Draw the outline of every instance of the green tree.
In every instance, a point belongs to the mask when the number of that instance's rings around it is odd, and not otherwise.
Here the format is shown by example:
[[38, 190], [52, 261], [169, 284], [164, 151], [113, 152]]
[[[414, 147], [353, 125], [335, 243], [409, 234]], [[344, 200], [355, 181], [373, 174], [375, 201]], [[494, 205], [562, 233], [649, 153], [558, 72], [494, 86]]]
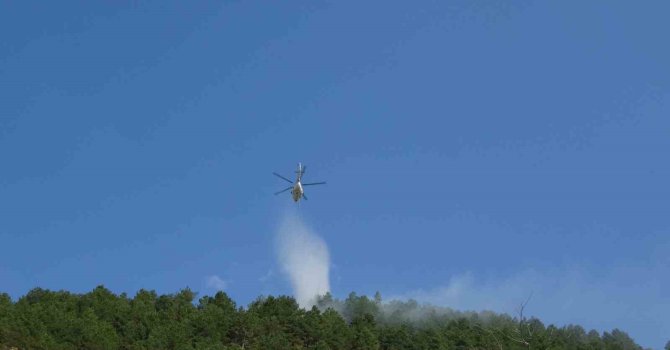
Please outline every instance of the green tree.
[[77, 321], [79, 317], [78, 313], [79, 309], [76, 296], [68, 292], [63, 291], [55, 292], [39, 288], [35, 288], [19, 299], [16, 306], [18, 322], [25, 333], [18, 345], [19, 347], [36, 348], [65, 349], [75, 348], [82, 343], [81, 327]]
[[3, 292], [0, 296], [0, 345], [11, 345], [10, 340], [13, 340], [12, 331], [10, 326], [12, 322], [11, 318], [13, 314], [13, 304], [9, 295]]
[[361, 317], [367, 314], [373, 316], [373, 318], [377, 318], [379, 315], [379, 311], [380, 305], [366, 296], [362, 296], [358, 297], [353, 291], [344, 302], [343, 311], [343, 315], [346, 320], [352, 321], [357, 318]]
[[610, 333], [604, 332], [602, 337], [602, 341], [606, 350], [642, 350], [642, 347], [638, 346], [628, 335], [628, 334], [617, 329], [615, 329]]
[[216, 348], [217, 346], [230, 345], [231, 341], [229, 334], [232, 330], [236, 315], [237, 310], [234, 301], [227, 296], [224, 292], [219, 291], [212, 297], [206, 296], [200, 299], [197, 308], [197, 312], [192, 321], [193, 339], [196, 348]]
[[162, 295], [156, 300], [155, 305], [157, 313], [157, 322], [154, 327], [147, 340], [147, 344], [152, 348], [169, 349], [187, 349], [192, 348], [191, 333], [191, 326], [193, 317], [196, 309], [193, 303], [196, 294], [187, 288], [178, 293], [170, 295]]
[[269, 297], [257, 300], [249, 306], [248, 313], [255, 316], [259, 321], [261, 331], [257, 338], [259, 347], [266, 349], [266, 348], [281, 349], [295, 347], [299, 348], [304, 346], [306, 335], [304, 321], [305, 311], [299, 307], [296, 301], [291, 297], [284, 296], [276, 297], [269, 296]]
[[76, 348], [85, 349], [118, 349], [120, 342], [119, 337], [111, 323], [106, 322], [99, 319], [92, 308], [86, 308], [81, 314], [76, 323], [75, 329], [80, 335], [79, 341], [75, 344]]
[[141, 289], [130, 302], [130, 309], [128, 319], [123, 326], [123, 331], [124, 337], [123, 341], [130, 349], [144, 349], [148, 348], [148, 342], [151, 332], [155, 327], [158, 322], [158, 313], [156, 309], [156, 302], [158, 297], [155, 291], [149, 291]]
[[382, 327], [378, 330], [379, 336], [380, 348], [384, 350], [397, 350], [406, 349], [408, 350], [415, 349], [414, 334], [413, 330], [408, 324], [403, 324], [399, 325], [391, 325]]
[[130, 302], [124, 293], [119, 297], [107, 289], [103, 286], [97, 286], [94, 290], [81, 296], [79, 300], [79, 306], [80, 310], [91, 309], [95, 315], [97, 319], [113, 327], [114, 331], [118, 336], [120, 342], [124, 335], [125, 325], [129, 320], [131, 309]]
[[315, 305], [311, 310], [306, 313], [304, 317], [305, 341], [305, 347], [312, 349], [334, 349], [332, 350], [346, 349], [350, 338], [350, 334], [349, 327], [339, 313], [330, 308], [322, 313]]
[[425, 328], [417, 331], [415, 338], [415, 348], [422, 350], [441, 350], [448, 349], [447, 343], [443, 336], [434, 329], [432, 328]]
[[380, 345], [378, 337], [376, 333], [376, 327], [374, 317], [370, 314], [366, 314], [356, 317], [351, 324], [351, 349], [358, 350], [375, 350], [380, 348]]
[[261, 333], [261, 328], [260, 321], [257, 314], [248, 312], [241, 308], [240, 308], [237, 313], [232, 325], [229, 335], [231, 342], [231, 346], [236, 346], [242, 349], [252, 348], [257, 335]]

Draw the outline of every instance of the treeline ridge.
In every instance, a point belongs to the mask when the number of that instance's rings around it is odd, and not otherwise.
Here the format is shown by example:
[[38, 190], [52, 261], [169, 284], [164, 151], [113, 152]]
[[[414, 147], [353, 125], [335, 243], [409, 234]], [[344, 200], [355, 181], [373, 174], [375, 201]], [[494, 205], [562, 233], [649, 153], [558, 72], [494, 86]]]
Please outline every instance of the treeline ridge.
[[421, 305], [414, 301], [383, 302], [378, 292], [373, 299], [352, 293], [344, 300], [334, 299], [330, 293], [318, 299], [316, 306], [309, 310], [302, 309], [291, 296], [272, 296], [260, 297], [245, 308], [239, 306], [223, 292], [199, 298], [188, 288], [173, 294], [158, 295], [155, 291], [139, 290], [133, 298], [124, 293], [117, 295], [100, 285], [89, 293], [81, 294], [35, 288], [14, 302], [7, 294], [0, 294], [0, 349], [300, 349], [578, 349], [616, 350], [641, 349], [626, 333], [616, 329], [610, 332], [586, 331], [578, 325], [559, 326], [545, 325], [538, 319], [485, 312], [459, 312], [449, 309]]

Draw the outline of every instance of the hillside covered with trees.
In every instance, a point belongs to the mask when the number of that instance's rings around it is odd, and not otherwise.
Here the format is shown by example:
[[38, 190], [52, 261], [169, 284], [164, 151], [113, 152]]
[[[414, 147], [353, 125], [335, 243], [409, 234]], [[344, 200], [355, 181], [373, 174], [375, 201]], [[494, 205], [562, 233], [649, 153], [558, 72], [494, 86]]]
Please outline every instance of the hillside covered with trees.
[[352, 293], [346, 300], [338, 300], [329, 295], [323, 296], [311, 310], [301, 309], [293, 298], [286, 296], [259, 298], [245, 308], [240, 307], [223, 292], [196, 299], [196, 294], [188, 289], [170, 295], [159, 295], [153, 291], [141, 290], [133, 297], [115, 294], [101, 286], [85, 294], [76, 294], [64, 291], [52, 291], [36, 288], [14, 302], [7, 294], [0, 294], [0, 349], [299, 349], [604, 349], [641, 349], [626, 333], [616, 330], [600, 334], [575, 325], [560, 327], [545, 325], [539, 320], [521, 315], [515, 317], [488, 312], [476, 313], [462, 313], [450, 309], [425, 306], [412, 301], [382, 302], [380, 294], [370, 298]]

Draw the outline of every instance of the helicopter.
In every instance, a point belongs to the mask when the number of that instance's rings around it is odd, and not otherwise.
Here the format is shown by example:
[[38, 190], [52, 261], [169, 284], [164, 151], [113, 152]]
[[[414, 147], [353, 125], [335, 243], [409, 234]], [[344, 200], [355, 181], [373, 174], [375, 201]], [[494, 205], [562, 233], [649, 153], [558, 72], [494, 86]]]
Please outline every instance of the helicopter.
[[294, 202], [298, 202], [302, 198], [307, 200], [307, 197], [305, 196], [303, 186], [320, 185], [326, 184], [326, 182], [301, 183], [302, 176], [305, 174], [306, 166], [304, 166], [300, 163], [298, 163], [298, 168], [296, 172], [296, 178], [295, 182], [294, 182], [279, 174], [275, 172], [273, 172], [274, 175], [292, 184], [292, 185], [282, 190], [273, 194], [277, 195], [286, 191], [291, 190], [292, 197]]

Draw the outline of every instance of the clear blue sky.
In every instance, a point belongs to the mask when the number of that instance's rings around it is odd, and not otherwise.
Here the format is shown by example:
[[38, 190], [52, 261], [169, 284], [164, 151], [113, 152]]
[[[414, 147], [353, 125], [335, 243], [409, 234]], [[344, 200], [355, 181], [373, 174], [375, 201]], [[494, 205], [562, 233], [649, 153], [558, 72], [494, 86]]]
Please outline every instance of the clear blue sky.
[[670, 147], [670, 4], [666, 1], [527, 1], [513, 5], [508, 2], [437, 1], [415, 2], [187, 2], [149, 1], [124, 5], [113, 2], [34, 3], [15, 1], [0, 3], [0, 289], [16, 298], [36, 286], [85, 292], [101, 283], [117, 293], [147, 288], [166, 293], [188, 286], [202, 294], [213, 294], [212, 276], [219, 277], [226, 292], [243, 305], [261, 294], [292, 292], [277, 267], [273, 241], [282, 214], [293, 206], [288, 196], [271, 195], [285, 185], [270, 172], [292, 173], [298, 160], [308, 165], [306, 180], [327, 180], [328, 186], [309, 188], [310, 200], [299, 207], [304, 220], [327, 242], [331, 256], [331, 287], [340, 298], [352, 291], [418, 299], [459, 308], [511, 311], [533, 291], [527, 312], [560, 325], [573, 322], [603, 331], [619, 326], [644, 346], [661, 348], [670, 337], [670, 169], [668, 154]]

